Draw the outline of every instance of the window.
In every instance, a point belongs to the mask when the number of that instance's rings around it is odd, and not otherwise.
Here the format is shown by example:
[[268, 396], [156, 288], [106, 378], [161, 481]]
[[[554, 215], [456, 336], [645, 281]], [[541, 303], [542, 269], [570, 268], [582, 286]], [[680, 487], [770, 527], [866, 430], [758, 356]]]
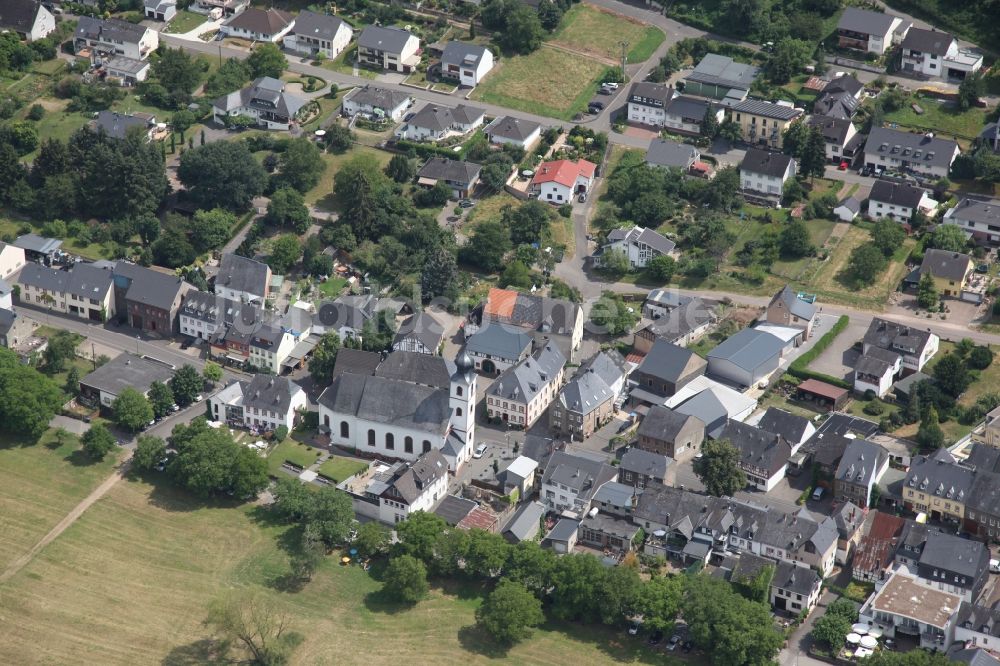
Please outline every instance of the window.
[[394, 450], [394, 435], [391, 433], [386, 433], [385, 438], [385, 446], [387, 450]]
[[463, 389], [461, 386], [457, 386], [456, 389], [456, 395], [458, 396], [462, 396], [463, 394]]
[[422, 444], [424, 453], [429, 452], [431, 449], [431, 444], [429, 440], [423, 440]]
[[369, 429], [367, 434], [368, 446], [374, 447], [376, 438], [375, 432], [373, 429]]
[[456, 416], [462, 416], [462, 408], [460, 407], [458, 408], [456, 408]]
[[[340, 436], [343, 438], [349, 438], [349, 424], [345, 421], [340, 422]], [[327, 416], [327, 425], [329, 425], [329, 419]]]
[[404, 449], [406, 453], [413, 453], [413, 439], [409, 436], [405, 436], [404, 441]]

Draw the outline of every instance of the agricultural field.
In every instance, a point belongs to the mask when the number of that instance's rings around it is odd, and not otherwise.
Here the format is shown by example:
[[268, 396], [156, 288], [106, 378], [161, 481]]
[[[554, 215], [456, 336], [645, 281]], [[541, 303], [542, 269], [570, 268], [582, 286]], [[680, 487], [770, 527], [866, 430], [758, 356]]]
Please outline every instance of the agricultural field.
[[629, 43], [627, 55], [628, 62], [637, 63], [649, 59], [665, 38], [664, 32], [655, 27], [646, 25], [636, 20], [587, 4], [581, 3], [571, 7], [565, 14], [559, 27], [549, 41], [554, 44], [575, 50], [585, 52], [616, 62], [620, 62], [621, 52], [620, 42], [624, 41]]

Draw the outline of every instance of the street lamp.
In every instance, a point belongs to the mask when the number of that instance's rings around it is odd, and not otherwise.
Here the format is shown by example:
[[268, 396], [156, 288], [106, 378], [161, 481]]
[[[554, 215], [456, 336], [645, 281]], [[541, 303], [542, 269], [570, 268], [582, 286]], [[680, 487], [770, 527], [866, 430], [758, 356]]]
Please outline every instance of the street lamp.
[[140, 336], [136, 334], [136, 356], [140, 355], [140, 351], [139, 347], [140, 343]]

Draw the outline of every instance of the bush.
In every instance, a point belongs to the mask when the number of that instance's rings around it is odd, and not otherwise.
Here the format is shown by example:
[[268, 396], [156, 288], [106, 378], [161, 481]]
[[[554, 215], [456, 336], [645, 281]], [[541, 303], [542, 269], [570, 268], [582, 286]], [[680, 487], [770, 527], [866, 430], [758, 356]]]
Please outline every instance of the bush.
[[30, 120], [34, 121], [38, 121], [45, 117], [45, 111], [44, 107], [40, 104], [35, 104], [30, 107], [27, 117]]

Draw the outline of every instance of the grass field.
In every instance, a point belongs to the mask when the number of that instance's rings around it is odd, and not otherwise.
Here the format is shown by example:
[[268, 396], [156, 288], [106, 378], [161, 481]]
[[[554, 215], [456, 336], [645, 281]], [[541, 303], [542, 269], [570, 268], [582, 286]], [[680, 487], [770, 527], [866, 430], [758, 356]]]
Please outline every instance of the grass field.
[[504, 60], [489, 77], [475, 89], [472, 98], [542, 115], [568, 120], [584, 110], [596, 91], [605, 68], [602, 63], [542, 45], [540, 49], [526, 56], [515, 56]]
[[388, 164], [392, 156], [388, 152], [365, 146], [360, 146], [341, 154], [323, 153], [323, 159], [327, 163], [327, 167], [316, 187], [306, 193], [305, 200], [307, 204], [314, 204], [320, 209], [334, 212], [337, 208], [337, 203], [333, 193], [333, 180], [336, 173], [344, 163], [359, 154], [366, 153], [372, 155], [379, 163], [383, 167]]
[[943, 136], [954, 136], [970, 140], [975, 138], [982, 131], [986, 114], [984, 109], [971, 108], [963, 113], [956, 107], [928, 97], [915, 96], [910, 101], [919, 105], [925, 113], [917, 114], [908, 103], [902, 108], [886, 114], [883, 121], [897, 123], [903, 127], [921, 130], [932, 131]]
[[271, 475], [277, 475], [280, 471], [283, 463], [287, 461], [295, 464], [302, 468], [306, 468], [314, 464], [322, 451], [295, 441], [289, 438], [277, 445], [270, 453], [268, 457], [268, 465]]
[[549, 41], [577, 50], [618, 61], [621, 53], [620, 41], [627, 41], [631, 47], [627, 54], [628, 61], [634, 63], [646, 61], [665, 39], [664, 33], [656, 27], [646, 25], [636, 20], [590, 5], [581, 3], [574, 5], [566, 12], [560, 26]]
[[345, 479], [368, 468], [368, 463], [361, 460], [339, 456], [333, 456], [320, 465], [318, 472], [323, 475], [339, 483]]
[[318, 287], [319, 292], [324, 296], [331, 299], [336, 298], [347, 284], [345, 279], [338, 277], [332, 277], [319, 285]]
[[206, 16], [201, 14], [184, 10], [180, 10], [163, 32], [171, 34], [184, 34], [194, 29], [206, 22]]

